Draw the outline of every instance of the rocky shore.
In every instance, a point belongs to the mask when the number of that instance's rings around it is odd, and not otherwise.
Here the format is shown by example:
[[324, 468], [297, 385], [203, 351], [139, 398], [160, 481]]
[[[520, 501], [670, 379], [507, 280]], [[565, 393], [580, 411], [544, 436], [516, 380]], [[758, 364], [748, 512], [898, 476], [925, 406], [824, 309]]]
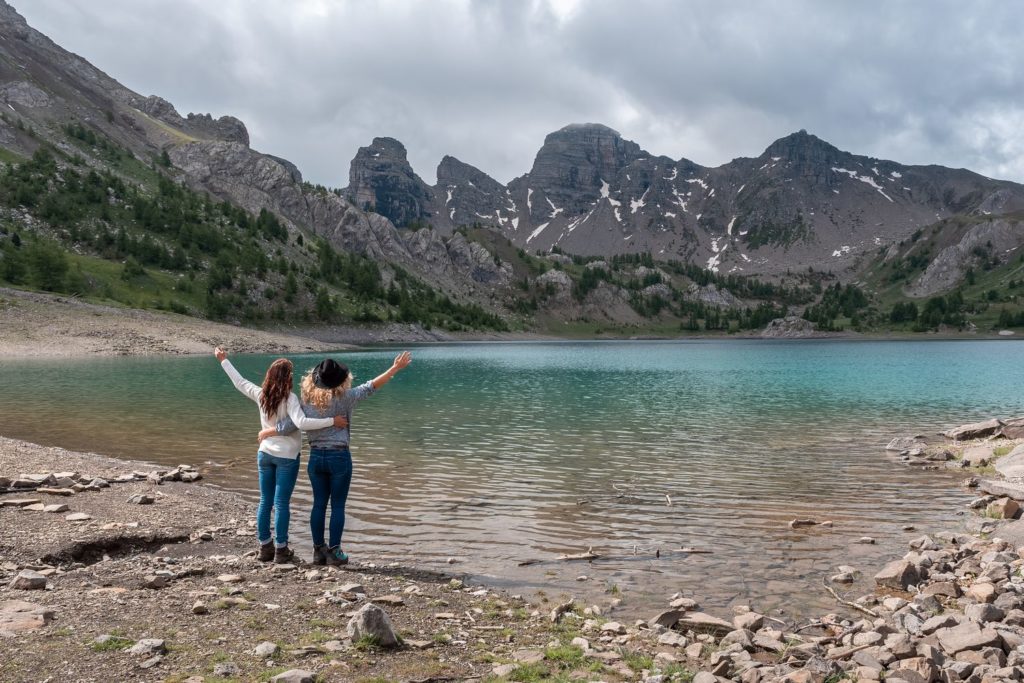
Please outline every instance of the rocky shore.
[[[0, 680], [333, 681], [561, 680], [833, 683], [840, 680], [989, 683], [1024, 679], [1024, 521], [1017, 521], [1024, 467], [1024, 420], [998, 420], [951, 430], [939, 444], [916, 436], [896, 439], [889, 446], [906, 466], [963, 469], [967, 486], [980, 489], [968, 528], [913, 539], [907, 554], [880, 568], [839, 567], [821, 586], [836, 598], [836, 612], [800, 623], [787, 623], [742, 606], [729, 615], [703, 613], [696, 601], [667, 595], [665, 610], [646, 619], [626, 618], [618, 595], [588, 605], [568, 595], [527, 599], [469, 583], [465, 577], [425, 572], [364, 557], [343, 568], [264, 564], [255, 559], [252, 503], [202, 482], [198, 472], [184, 465], [173, 469], [0, 439]], [[857, 597], [843, 596], [842, 588], [863, 570], [874, 574], [875, 592]]]

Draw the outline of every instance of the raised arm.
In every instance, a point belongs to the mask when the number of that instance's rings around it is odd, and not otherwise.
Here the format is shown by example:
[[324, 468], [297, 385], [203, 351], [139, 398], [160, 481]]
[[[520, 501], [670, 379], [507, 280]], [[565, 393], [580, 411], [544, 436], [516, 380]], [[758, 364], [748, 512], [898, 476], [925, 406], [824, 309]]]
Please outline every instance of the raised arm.
[[404, 351], [397, 356], [393, 362], [392, 366], [386, 371], [371, 381], [374, 389], [379, 389], [392, 379], [398, 372], [408, 366], [411, 361], [411, 355], [409, 351]]
[[258, 401], [261, 390], [259, 386], [243, 378], [227, 358], [227, 354], [219, 347], [215, 347], [214, 354], [220, 362], [222, 368], [231, 380], [236, 389], [254, 401]]

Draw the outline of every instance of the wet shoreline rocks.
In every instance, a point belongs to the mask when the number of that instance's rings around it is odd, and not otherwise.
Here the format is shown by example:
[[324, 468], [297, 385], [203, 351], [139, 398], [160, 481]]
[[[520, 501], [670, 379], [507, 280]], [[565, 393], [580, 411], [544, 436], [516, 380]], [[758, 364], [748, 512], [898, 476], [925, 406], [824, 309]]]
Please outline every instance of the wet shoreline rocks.
[[[570, 597], [528, 600], [455, 577], [356, 557], [350, 568], [263, 564], [255, 559], [251, 503], [191, 478], [191, 468], [161, 468], [0, 439], [1, 523], [12, 531], [0, 558], [0, 646], [8, 656], [0, 664], [0, 679], [16, 681], [68, 677], [78, 680], [361, 680], [522, 680], [758, 682], [827, 683], [843, 680], [986, 683], [1024, 678], [1024, 534], [1012, 496], [979, 495], [973, 507], [975, 533], [945, 532], [912, 537], [903, 556], [873, 568], [841, 565], [822, 579], [822, 589], [836, 597], [836, 612], [796, 624], [739, 605], [729, 614], [703, 612], [697, 601], [679, 594], [665, 597], [665, 611], [632, 620], [613, 594], [590, 604]], [[895, 453], [963, 471], [976, 486], [1015, 483], [1000, 472], [1015, 472], [1014, 440], [993, 433], [982, 440], [934, 443], [910, 437]], [[875, 591], [858, 597], [840, 593], [862, 571], [873, 580]], [[963, 465], [965, 450], [992, 446], [993, 456], [982, 468]], [[925, 460], [940, 449], [951, 452], [948, 461]], [[45, 512], [48, 505], [69, 505], [59, 514]]]

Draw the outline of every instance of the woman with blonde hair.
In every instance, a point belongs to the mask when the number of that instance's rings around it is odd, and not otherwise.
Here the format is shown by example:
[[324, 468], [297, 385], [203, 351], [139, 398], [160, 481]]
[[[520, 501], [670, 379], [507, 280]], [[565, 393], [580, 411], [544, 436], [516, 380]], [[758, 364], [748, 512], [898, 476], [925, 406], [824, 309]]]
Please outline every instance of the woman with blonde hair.
[[[257, 532], [260, 545], [258, 559], [281, 564], [291, 562], [294, 554], [288, 546], [288, 528], [290, 517], [290, 499], [297, 478], [301, 437], [297, 431], [292, 434], [272, 435], [260, 439], [257, 461], [259, 476], [260, 500], [257, 512]], [[303, 412], [298, 399], [292, 391], [293, 381], [293, 363], [285, 358], [276, 359], [268, 368], [261, 387], [244, 379], [227, 358], [227, 354], [217, 346], [214, 352], [224, 370], [239, 391], [259, 405], [261, 424], [265, 428], [286, 417], [300, 429], [308, 430], [347, 426], [347, 421], [344, 416], [308, 418]], [[274, 511], [274, 523], [275, 537], [271, 537], [270, 522], [272, 507]]]
[[[350, 447], [350, 425], [355, 404], [371, 395], [383, 386], [411, 362], [411, 353], [403, 352], [397, 356], [389, 369], [371, 381], [352, 388], [353, 375], [346, 366], [331, 359], [325, 359], [306, 374], [301, 384], [302, 410], [306, 416], [316, 418], [336, 416], [346, 418], [346, 426], [306, 430], [311, 449], [307, 470], [313, 492], [313, 504], [310, 517], [311, 536], [314, 544], [313, 565], [342, 565], [348, 563], [348, 556], [342, 550], [340, 545], [345, 523], [345, 508], [351, 482], [353, 469]], [[260, 433], [260, 437], [294, 431], [296, 424], [293, 419], [279, 421], [275, 426]], [[325, 540], [325, 523], [328, 501], [331, 508], [328, 536]]]

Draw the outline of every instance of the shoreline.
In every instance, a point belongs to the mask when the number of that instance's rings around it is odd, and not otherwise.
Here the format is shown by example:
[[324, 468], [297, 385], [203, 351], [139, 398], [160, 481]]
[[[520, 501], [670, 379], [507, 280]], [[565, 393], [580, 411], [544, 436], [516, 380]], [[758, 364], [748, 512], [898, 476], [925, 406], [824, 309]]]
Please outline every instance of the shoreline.
[[136, 356], [205, 355], [218, 345], [233, 353], [311, 353], [352, 350], [375, 346], [402, 344], [601, 342], [646, 341], [680, 342], [741, 340], [774, 341], [1015, 341], [1024, 338], [993, 333], [883, 333], [823, 332], [804, 337], [763, 337], [756, 333], [665, 336], [641, 333], [616, 336], [567, 337], [537, 332], [494, 332], [454, 333], [429, 331], [415, 325], [394, 323], [378, 326], [277, 326], [263, 329], [220, 323], [172, 313], [135, 309], [86, 302], [67, 296], [0, 287], [0, 355], [10, 360]]
[[[588, 605], [565, 595], [531, 601], [452, 575], [366, 559], [345, 569], [292, 565], [263, 565], [254, 559], [253, 503], [232, 492], [199, 482], [185, 469], [42, 446], [0, 437], [0, 522], [12, 532], [0, 541], [0, 605], [31, 601], [14, 620], [0, 612], [0, 648], [10, 655], [0, 668], [4, 680], [40, 680], [50, 675], [73, 675], [78, 680], [109, 680], [112, 674], [142, 680], [269, 680], [269, 674], [297, 668], [335, 680], [545, 680], [541, 675], [584, 675], [583, 680], [668, 682], [673, 681], [819, 681], [844, 675], [863, 680], [952, 680], [991, 681], [1020, 679], [1024, 671], [1024, 523], [976, 519], [974, 535], [942, 532], [910, 541], [911, 553], [889, 563], [874, 577], [876, 592], [851, 600], [839, 595], [858, 569], [844, 567], [825, 584], [846, 616], [827, 615], [804, 624], [787, 624], [742, 606], [732, 615], [703, 614], [694, 600], [666, 595], [666, 610], [644, 622], [623, 620], [622, 598], [612, 595]], [[927, 445], [911, 437], [897, 445], [907, 466], [950, 467], [949, 450], [989, 469], [995, 459], [990, 435], [978, 440]], [[383, 607], [406, 644], [386, 650], [347, 635], [347, 621], [370, 603]], [[57, 492], [71, 480], [12, 492], [10, 479], [34, 472], [78, 477], [77, 492]], [[21, 590], [12, 586], [24, 572], [38, 572], [47, 590]], [[1008, 511], [1004, 499], [988, 495], [970, 504], [976, 509]], [[162, 648], [132, 654], [124, 651], [150, 639], [163, 640]], [[1014, 545], [998, 540], [1001, 529], [1016, 533]], [[45, 512], [43, 505], [68, 505], [64, 512]], [[94, 477], [104, 477], [110, 484], [93, 490]], [[36, 508], [10, 500], [40, 499]], [[150, 505], [131, 502], [139, 495], [152, 498]], [[66, 519], [75, 512], [89, 517], [80, 521]]]

